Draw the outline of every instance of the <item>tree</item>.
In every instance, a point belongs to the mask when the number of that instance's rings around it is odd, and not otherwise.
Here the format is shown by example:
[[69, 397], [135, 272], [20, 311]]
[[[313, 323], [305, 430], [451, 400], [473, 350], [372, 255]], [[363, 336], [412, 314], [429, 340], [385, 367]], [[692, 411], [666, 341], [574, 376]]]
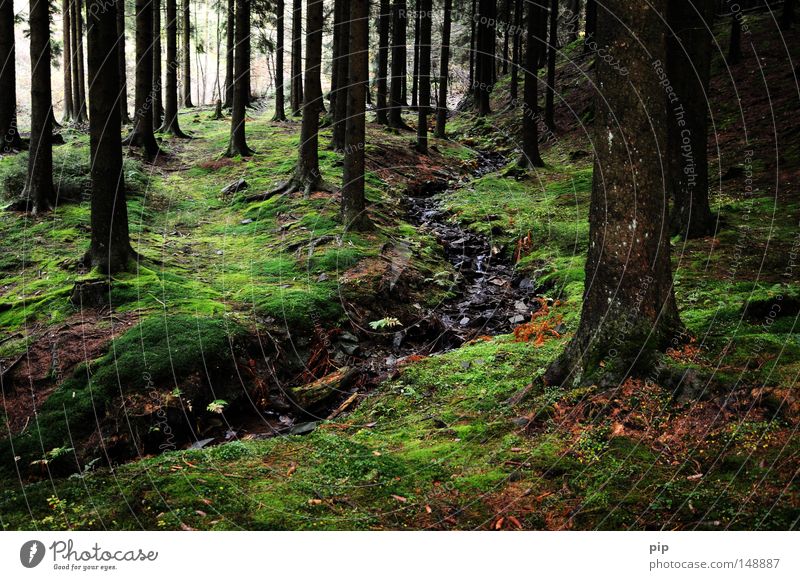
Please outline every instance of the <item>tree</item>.
[[555, 131], [554, 112], [555, 66], [557, 46], [558, 46], [558, 0], [551, 0], [549, 19], [549, 42], [547, 60], [547, 78], [545, 98], [545, 124], [551, 131]]
[[182, 13], [183, 17], [182, 22], [182, 90], [183, 92], [182, 99], [184, 107], [190, 108], [194, 107], [191, 95], [191, 23], [190, 0], [182, 0]]
[[345, 136], [348, 98], [347, 98], [349, 81], [349, 61], [351, 57], [349, 43], [350, 28], [349, 15], [350, 11], [349, 0], [335, 0], [334, 7], [334, 33], [332, 86], [331, 95], [332, 127], [332, 140], [331, 145], [334, 150], [343, 150], [345, 142]]
[[523, 5], [522, 0], [515, 0], [514, 7], [514, 27], [515, 33], [513, 38], [511, 76], [509, 86], [510, 105], [515, 107], [518, 96], [518, 80], [521, 57], [521, 29]]
[[667, 14], [669, 28], [667, 39], [667, 73], [677, 98], [676, 102], [671, 104], [667, 137], [669, 168], [669, 181], [673, 202], [670, 223], [670, 234], [691, 238], [712, 234], [715, 229], [715, 218], [709, 206], [708, 190], [709, 184], [707, 150], [708, 118], [708, 93], [712, 47], [713, 6], [709, 3], [690, 0], [669, 0]]
[[781, 13], [780, 29], [784, 31], [791, 30], [793, 26], [794, 20], [794, 16], [795, 0], [784, 0], [782, 14]]
[[417, 107], [418, 103], [419, 62], [420, 50], [420, 33], [421, 15], [420, 0], [415, 0], [414, 44], [413, 51], [412, 76], [411, 101], [411, 108]]
[[405, 70], [406, 52], [406, 23], [407, 19], [406, 0], [395, 0], [392, 6], [392, 32], [391, 67], [389, 119], [389, 126], [400, 129], [409, 129], [402, 118], [403, 94], [403, 87], [406, 82]]
[[286, 121], [284, 97], [284, 74], [283, 70], [284, 60], [284, 22], [285, 4], [284, 0], [277, 0], [276, 9], [276, 21], [277, 37], [275, 63], [275, 112], [272, 119], [274, 121]]
[[587, 0], [586, 2], [584, 31], [585, 39], [583, 50], [585, 54], [591, 50], [591, 44], [587, 41], [595, 35], [597, 24], [597, 0]]
[[570, 15], [569, 26], [567, 30], [567, 43], [571, 43], [578, 39], [578, 24], [581, 11], [581, 0], [570, 0], [569, 5], [569, 11]]
[[[72, 84], [72, 66], [70, 28], [71, 28], [70, 17], [70, 0], [62, 0], [62, 67], [64, 86], [63, 113], [62, 122], [66, 123], [71, 122], [74, 116], [73, 107]], [[5, 38], [6, 31], [0, 31], [0, 37]], [[2, 59], [2, 55], [0, 53], [0, 62], [9, 62]], [[10, 34], [13, 41], [13, 27]], [[3, 4], [6, 0], [0, 0]]]
[[0, 140], [0, 152], [5, 153], [23, 148], [17, 126], [16, 103], [15, 44], [13, 0], [0, 0], [0, 64], [0, 87]]
[[89, 120], [91, 167], [91, 240], [89, 249], [84, 259], [86, 265], [108, 275], [125, 269], [130, 259], [135, 255], [130, 243], [120, 132], [114, 128], [121, 126], [120, 109], [116, 101], [120, 90], [118, 58], [117, 4], [121, 4], [122, 0], [111, 2], [104, 0], [88, 0], [87, 22], [89, 98], [90, 113]]
[[435, 136], [442, 139], [446, 138], [446, 124], [448, 113], [447, 103], [448, 87], [449, 65], [451, 25], [452, 0], [444, 0], [443, 15], [442, 38], [440, 60], [439, 93], [435, 132]]
[[511, 19], [511, 8], [512, 0], [503, 0], [503, 43], [501, 69], [503, 75], [508, 74], [509, 54], [510, 41], [509, 34], [509, 26]]
[[[235, 0], [227, 0], [226, 19], [226, 70], [224, 84], [225, 91], [224, 104], [226, 108], [232, 107], [233, 100], [234, 80], [234, 55], [235, 33]], [[279, 27], [283, 26], [282, 13], [279, 13]], [[279, 37], [280, 46], [282, 51], [282, 36]], [[283, 0], [279, 0], [279, 6], [283, 6]]]
[[51, 83], [50, 13], [48, 0], [30, 0], [29, 21], [31, 66], [31, 131], [27, 178], [23, 198], [27, 208], [31, 213], [36, 214], [52, 209], [55, 204], [55, 192], [52, 179], [53, 169], [51, 115], [52, 106]]
[[135, 77], [135, 111], [132, 131], [122, 143], [143, 148], [147, 157], [154, 158], [160, 151], [153, 132], [153, 109], [150, 102], [153, 88], [152, 24], [153, 12], [153, 0], [136, 0], [136, 59], [137, 63]]
[[589, 248], [585, 271], [586, 286], [578, 329], [564, 352], [546, 371], [543, 379], [547, 385], [597, 384], [604, 387], [651, 369], [658, 351], [677, 341], [682, 329], [674, 296], [667, 231], [668, 199], [663, 182], [663, 168], [658, 152], [665, 149], [667, 124], [666, 100], [654, 62], [665, 60], [664, 25], [667, 0], [651, 0], [648, 4], [632, 0], [608, 0], [598, 4], [597, 45], [607, 47], [629, 74], [621, 75], [603, 59], [597, 59], [594, 138], [595, 152], [594, 174], [589, 213]]
[[727, 64], [731, 66], [738, 64], [741, 60], [742, 56], [741, 45], [741, 26], [740, 13], [735, 12], [731, 12], [730, 16], [731, 20], [731, 26]]
[[87, 115], [85, 89], [84, 53], [83, 46], [83, 31], [84, 27], [83, 18], [83, 0], [72, 0], [72, 10], [71, 21], [72, 29], [71, 33], [72, 47], [71, 54], [73, 62], [73, 69], [72, 74], [73, 88], [72, 92], [74, 101], [73, 107], [75, 115], [75, 121], [79, 123], [87, 122], [86, 113]]
[[475, 83], [476, 47], [476, 20], [478, 16], [477, 9], [477, 0], [471, 0], [470, 23], [470, 36], [469, 59], [469, 85], [468, 90], [474, 92]]
[[427, 118], [430, 111], [431, 93], [431, 57], [432, 17], [432, 0], [418, 0], [419, 34], [419, 46], [418, 85], [419, 92], [417, 105], [418, 109], [417, 139], [416, 148], [419, 153], [428, 154], [428, 129]]
[[347, 91], [347, 110], [345, 154], [343, 173], [342, 202], [341, 211], [343, 223], [347, 229], [365, 230], [370, 228], [371, 224], [365, 210], [365, 116], [368, 58], [368, 21], [369, 15], [368, 0], [350, 0], [349, 27], [350, 37], [349, 41], [350, 53], [349, 73], [350, 81]]
[[524, 71], [524, 87], [522, 113], [522, 154], [518, 164], [522, 167], [543, 167], [544, 163], [539, 152], [538, 141], [538, 78], [537, 69], [540, 53], [543, 47], [543, 39], [536, 34], [540, 29], [540, 23], [545, 17], [546, 11], [540, 2], [531, 2], [528, 6], [526, 37], [527, 50]]
[[178, 74], [177, 35], [178, 23], [177, 0], [166, 0], [166, 82], [164, 90], [165, 102], [164, 119], [162, 131], [178, 138], [189, 138], [180, 128], [178, 116], [178, 93], [177, 78]]
[[490, 104], [490, 97], [493, 81], [495, 62], [495, 36], [494, 29], [491, 24], [495, 18], [495, 12], [496, 0], [478, 0], [478, 11], [476, 41], [477, 50], [474, 91], [477, 112], [478, 116], [484, 116], [491, 113]]
[[377, 99], [376, 110], [378, 123], [384, 125], [388, 125], [389, 121], [387, 112], [388, 94], [388, 55], [389, 31], [391, 16], [391, 7], [390, 0], [380, 0], [378, 20], [378, 57], [377, 86]]
[[234, 73], [234, 86], [233, 105], [231, 115], [231, 136], [226, 156], [240, 155], [244, 157], [254, 154], [246, 142], [245, 128], [246, 118], [246, 107], [248, 100], [247, 92], [249, 84], [246, 80], [250, 74], [249, 46], [250, 40], [249, 30], [250, 10], [250, 0], [236, 0], [236, 12], [234, 62], [235, 66]]
[[153, 0], [153, 95], [152, 93], [154, 130], [158, 130], [161, 126], [164, 115], [164, 110], [162, 94], [162, 70], [161, 61], [162, 57], [161, 36], [161, 0]]
[[131, 122], [128, 112], [127, 103], [127, 81], [126, 58], [125, 25], [125, 2], [120, 0], [117, 4], [117, 26], [118, 42], [119, 78], [120, 82], [119, 99], [119, 103], [121, 124], [127, 124]]
[[292, 36], [291, 40], [292, 46], [291, 71], [291, 101], [290, 106], [293, 116], [299, 116], [303, 107], [304, 98], [303, 94], [302, 45], [302, 0], [293, 0], [292, 15]]

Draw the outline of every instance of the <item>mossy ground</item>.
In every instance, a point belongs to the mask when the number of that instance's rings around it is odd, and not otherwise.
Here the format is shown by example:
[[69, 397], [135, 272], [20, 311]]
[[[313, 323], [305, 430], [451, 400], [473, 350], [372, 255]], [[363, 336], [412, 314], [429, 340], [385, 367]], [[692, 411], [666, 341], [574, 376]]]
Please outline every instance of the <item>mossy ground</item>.
[[[489, 236], [555, 302], [546, 318], [536, 321], [542, 340], [518, 342], [514, 336], [486, 338], [445, 354], [408, 362], [398, 376], [367, 395], [353, 412], [322, 424], [310, 435], [239, 441], [203, 450], [173, 451], [116, 467], [22, 485], [9, 477], [0, 496], [0, 523], [4, 528], [155, 529], [788, 529], [799, 526], [800, 494], [796, 481], [800, 466], [798, 372], [800, 368], [798, 313], [787, 306], [798, 301], [798, 268], [792, 266], [800, 209], [795, 194], [798, 159], [785, 160], [777, 193], [768, 171], [758, 171], [752, 195], [736, 180], [723, 180], [711, 201], [723, 224], [715, 238], [672, 242], [676, 289], [682, 319], [694, 341], [667, 352], [664, 368], [693, 369], [711, 380], [689, 398], [659, 386], [658, 373], [649, 381], [629, 381], [609, 393], [591, 387], [562, 391], [529, 385], [561, 350], [577, 325], [582, 291], [591, 167], [581, 124], [590, 112], [583, 106], [573, 106], [573, 122], [543, 151], [547, 167], [524, 179], [512, 171], [489, 174], [442, 198], [455, 219]], [[221, 187], [243, 175], [253, 191], [267, 190], [291, 170], [297, 125], [272, 125], [259, 116], [249, 125], [248, 140], [259, 155], [250, 160], [222, 160], [228, 125], [186, 112], [181, 122], [203, 139], [168, 144], [183, 172], [152, 169], [142, 201], [133, 200], [137, 251], [164, 265], [143, 264], [139, 273], [119, 277], [115, 308], [141, 311], [146, 323], [164, 312], [211, 321], [225, 315], [236, 327], [252, 325], [252, 314], [295, 327], [320, 313], [332, 323], [345, 314], [335, 296], [337, 273], [375, 257], [383, 243], [411, 237], [421, 269], [443, 268], [432, 240], [399, 221], [392, 184], [374, 175], [367, 180], [379, 231], [309, 248], [310, 240], [340, 235], [334, 197], [280, 198], [251, 205], [219, 196]], [[67, 265], [85, 245], [86, 207], [67, 206], [19, 231], [18, 216], [1, 215], [4, 298], [13, 307], [0, 313], [1, 324], [18, 333], [32, 323], [52, 324], [73, 315], [63, 301], [77, 275]], [[445, 159], [469, 164], [472, 149], [503, 148], [513, 156], [513, 141], [491, 127], [513, 129], [515, 114], [505, 111], [479, 123], [465, 114], [452, 119], [450, 130], [466, 147], [437, 143]], [[561, 61], [558, 73], [568, 99], [587, 104], [581, 83], [586, 62], [577, 66]], [[717, 112], [731, 132], [741, 132], [738, 103], [726, 100]], [[743, 163], [739, 144], [722, 147], [718, 173]], [[334, 184], [338, 174], [333, 153], [322, 153], [322, 174]], [[756, 158], [765, 169], [770, 153], [755, 139]], [[2, 344], [4, 357], [25, 346], [21, 339]], [[403, 147], [409, 136], [386, 133], [392, 147]], [[778, 50], [775, 42], [765, 40], [761, 55]], [[494, 109], [503, 109], [502, 78]], [[741, 76], [760, 74], [745, 61]], [[559, 108], [560, 119], [569, 119], [570, 107]], [[757, 20], [751, 23], [756, 34], [767, 25]]]

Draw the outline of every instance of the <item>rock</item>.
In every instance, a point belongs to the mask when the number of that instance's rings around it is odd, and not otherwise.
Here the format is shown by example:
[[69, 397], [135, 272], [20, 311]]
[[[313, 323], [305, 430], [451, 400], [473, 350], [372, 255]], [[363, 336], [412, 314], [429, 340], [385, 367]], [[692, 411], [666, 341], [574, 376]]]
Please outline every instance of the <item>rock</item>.
[[193, 443], [189, 448], [190, 449], [201, 449], [208, 445], [210, 443], [214, 441], [214, 438], [209, 438], [205, 439], [199, 440]]
[[238, 180], [231, 183], [221, 190], [221, 194], [225, 196], [232, 195], [241, 191], [248, 189], [249, 185], [243, 178], [238, 179]]
[[533, 281], [529, 278], [523, 278], [519, 283], [518, 287], [520, 290], [531, 291], [534, 289], [534, 285]]
[[587, 157], [589, 154], [587, 151], [583, 150], [576, 150], [569, 153], [569, 159], [573, 161]]
[[529, 308], [526, 303], [520, 300], [516, 302], [514, 306], [516, 311], [522, 312], [526, 312], [530, 309]]
[[253, 222], [253, 220], [249, 218], [242, 220], [240, 222], [241, 225], [244, 225], [249, 224]]
[[514, 316], [509, 318], [509, 322], [512, 324], [520, 324], [525, 321], [526, 317], [521, 315], [516, 315]]
[[318, 422], [307, 422], [296, 425], [289, 430], [289, 433], [293, 435], [301, 435], [310, 433], [316, 429]]
[[459, 322], [460, 325], [463, 326], [467, 326], [470, 322], [470, 318], [468, 317], [463, 317]]
[[317, 282], [323, 282], [329, 280], [329, 277], [325, 272], [321, 273], [317, 279]]

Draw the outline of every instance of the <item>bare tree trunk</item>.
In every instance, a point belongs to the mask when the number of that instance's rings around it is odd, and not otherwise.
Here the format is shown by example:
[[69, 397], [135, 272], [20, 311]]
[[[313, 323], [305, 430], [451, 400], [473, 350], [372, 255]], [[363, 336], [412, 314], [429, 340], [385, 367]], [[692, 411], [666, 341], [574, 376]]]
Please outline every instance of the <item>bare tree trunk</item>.
[[247, 48], [250, 42], [249, 30], [250, 12], [250, 0], [236, 0], [234, 61], [235, 65], [234, 74], [234, 87], [233, 104], [231, 118], [231, 136], [229, 146], [226, 155], [231, 156], [240, 155], [244, 157], [254, 154], [246, 142], [245, 124], [246, 120], [246, 107], [248, 99], [247, 93], [249, 84], [245, 80], [250, 74], [249, 50]]
[[135, 111], [132, 131], [124, 141], [125, 144], [144, 148], [146, 156], [153, 159], [160, 151], [153, 132], [153, 110], [150, 100], [152, 96], [153, 69], [152, 38], [153, 0], [136, 0], [136, 62]]
[[119, 40], [118, 45], [119, 79], [120, 83], [119, 98], [119, 103], [121, 124], [127, 124], [131, 122], [128, 112], [127, 85], [126, 54], [125, 29], [125, 2], [122, 0], [117, 1], [117, 32]]
[[[62, 123], [67, 123], [72, 121], [74, 116], [73, 110], [72, 81], [71, 57], [70, 18], [70, 0], [62, 0], [62, 63], [64, 88], [63, 111]], [[6, 32], [0, 31], [0, 39]], [[12, 38], [13, 40], [13, 23], [12, 25]], [[1, 3], [7, 0], [0, 0]]]
[[415, 0], [414, 44], [413, 52], [412, 75], [411, 100], [411, 108], [415, 108], [418, 104], [419, 63], [420, 45], [420, 21], [421, 15], [420, 4], [420, 0]]
[[541, 4], [532, 2], [528, 5], [527, 32], [527, 48], [526, 61], [524, 69], [524, 101], [522, 109], [522, 155], [518, 165], [525, 167], [543, 167], [544, 163], [539, 152], [538, 141], [538, 78], [537, 69], [540, 53], [543, 47], [543, 39], [536, 34], [541, 28], [540, 23], [546, 16], [545, 10]]
[[345, 143], [345, 133], [346, 127], [348, 86], [350, 82], [349, 73], [349, 61], [351, 57], [349, 44], [350, 30], [350, 0], [335, 0], [335, 11], [334, 38], [335, 42], [334, 63], [335, 81], [331, 92], [332, 128], [332, 140], [331, 145], [334, 150], [343, 150]]
[[109, 3], [104, 0], [88, 0], [88, 69], [89, 83], [91, 174], [91, 240], [89, 249], [84, 261], [86, 265], [108, 275], [125, 269], [134, 254], [130, 244], [120, 131], [108, 129], [121, 126], [120, 109], [115, 99], [120, 91], [119, 67], [118, 60], [116, 2]]
[[452, 0], [444, 0], [443, 15], [442, 40], [440, 60], [440, 68], [438, 104], [436, 122], [435, 136], [442, 139], [446, 138], [446, 124], [448, 113], [447, 103], [450, 49], [451, 25]]
[[182, 78], [183, 76], [182, 87], [183, 95], [182, 99], [184, 107], [190, 108], [194, 107], [191, 94], [191, 23], [190, 0], [183, 0], [182, 5], [182, 13], [183, 17], [182, 22]]
[[162, 125], [164, 111], [162, 93], [162, 70], [161, 61], [162, 57], [161, 36], [161, 0], [153, 0], [153, 102], [153, 114], [154, 130], [158, 130]]
[[284, 0], [277, 0], [276, 11], [276, 19], [277, 37], [275, 67], [275, 112], [272, 119], [274, 121], [286, 121], [285, 111], [284, 92], [284, 22], [285, 4]]
[[[226, 23], [226, 71], [224, 84], [225, 86], [224, 107], [231, 107], [233, 102], [234, 80], [234, 58], [235, 30], [235, 0], [227, 0]], [[279, 24], [282, 26], [282, 19]], [[283, 0], [278, 0], [282, 4]]]
[[475, 87], [476, 107], [478, 116], [484, 116], [491, 113], [490, 104], [490, 97], [495, 64], [495, 39], [494, 30], [490, 25], [494, 12], [495, 0], [479, 0], [478, 4], [479, 16], [477, 24], [477, 39], [476, 78]]
[[389, 125], [387, 109], [388, 95], [388, 57], [389, 29], [391, 18], [391, 7], [390, 0], [380, 0], [379, 14], [378, 19], [378, 60], [377, 83], [377, 103], [376, 110], [378, 123], [384, 125]]
[[22, 144], [17, 125], [16, 100], [16, 89], [14, 15], [13, 0], [0, 0], [0, 140], [0, 152], [7, 153], [11, 151], [22, 149]]
[[508, 74], [509, 54], [510, 41], [509, 34], [512, 8], [511, 8], [513, 0], [504, 0], [503, 7], [503, 24], [504, 28], [503, 33], [503, 44], [501, 70], [503, 75]]
[[389, 125], [394, 128], [403, 129], [409, 129], [402, 119], [403, 93], [403, 87], [406, 83], [405, 71], [406, 51], [406, 0], [395, 0], [392, 6], [392, 46], [390, 90]]
[[477, 0], [472, 0], [471, 4], [470, 21], [470, 37], [469, 60], [469, 82], [468, 93], [474, 93], [476, 74], [476, 60], [477, 40], [476, 35], [477, 31], [476, 20], [478, 18], [477, 7]]
[[523, 5], [522, 0], [515, 0], [514, 5], [514, 28], [515, 32], [513, 40], [511, 76], [509, 89], [510, 99], [510, 104], [512, 107], [516, 106], [518, 97], [518, 82], [519, 70], [521, 62], [521, 30]]
[[595, 165], [589, 217], [589, 250], [585, 270], [586, 285], [579, 326], [566, 351], [545, 371], [544, 382], [548, 385], [597, 384], [601, 389], [619, 385], [626, 377], [651, 372], [658, 352], [668, 346], [677, 344], [683, 332], [674, 296], [667, 231], [668, 211], [664, 190], [662, 161], [658, 155], [631, 156], [632, 151], [663, 151], [666, 146], [667, 117], [663, 86], [652, 62], [666, 59], [664, 37], [667, 0], [652, 0], [647, 4], [634, 0], [605, 0], [598, 8], [598, 45], [607, 47], [629, 74], [621, 75], [603, 59], [596, 60], [598, 94], [595, 100]]
[[74, 21], [75, 41], [77, 48], [75, 55], [76, 67], [73, 71], [73, 77], [77, 79], [77, 92], [74, 91], [73, 97], [77, 98], [76, 117], [77, 122], [82, 123], [87, 121], [86, 95], [85, 90], [86, 85], [85, 80], [84, 55], [83, 32], [84, 28], [83, 13], [83, 0], [74, 0], [74, 10], [73, 15]]
[[559, 4], [558, 0], [551, 0], [549, 19], [549, 43], [547, 59], [547, 82], [545, 98], [545, 124], [551, 131], [555, 131], [554, 112], [555, 74], [556, 51], [558, 44], [558, 10]]
[[585, 26], [585, 41], [583, 49], [584, 53], [591, 51], [590, 42], [585, 42], [595, 35], [597, 24], [597, 8], [598, 10], [597, 0], [587, 0], [586, 3]]
[[418, 116], [416, 149], [419, 153], [428, 154], [428, 115], [430, 111], [431, 93], [431, 48], [432, 26], [432, 0], [417, 0], [419, 24], [418, 86], [419, 90], [418, 101]]
[[735, 65], [739, 63], [742, 57], [741, 44], [741, 14], [736, 12], [732, 12], [730, 17], [731, 19], [731, 26], [728, 55], [728, 65]]
[[178, 138], [185, 138], [189, 137], [180, 129], [178, 115], [178, 85], [177, 81], [179, 64], [177, 44], [178, 40], [178, 21], [177, 0], [166, 0], [166, 81], [164, 93], [165, 101], [164, 121], [162, 131]]
[[302, 0], [293, 0], [292, 15], [292, 36], [291, 81], [291, 101], [290, 106], [293, 116], [299, 116], [303, 107], [304, 98], [303, 94], [302, 43]]

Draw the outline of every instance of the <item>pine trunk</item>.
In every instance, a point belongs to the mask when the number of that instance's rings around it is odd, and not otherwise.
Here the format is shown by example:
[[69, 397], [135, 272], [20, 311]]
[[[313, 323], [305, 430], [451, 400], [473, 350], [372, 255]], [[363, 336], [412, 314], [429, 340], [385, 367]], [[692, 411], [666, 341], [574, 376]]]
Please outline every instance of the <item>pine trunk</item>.
[[168, 133], [175, 137], [186, 138], [187, 136], [180, 128], [178, 116], [179, 105], [178, 96], [178, 51], [177, 47], [178, 37], [178, 23], [177, 0], [166, 0], [166, 82], [164, 91], [165, 103], [163, 132]]
[[291, 108], [293, 116], [299, 116], [302, 110], [304, 98], [303, 93], [302, 45], [302, 0], [293, 0], [292, 15], [292, 47], [291, 70]]
[[551, 131], [555, 131], [554, 112], [555, 76], [555, 71], [556, 53], [558, 45], [557, 31], [558, 27], [558, 8], [559, 4], [558, 0], [551, 0], [549, 19], [549, 43], [547, 61], [547, 82], [545, 98], [545, 124]]
[[226, 155], [231, 156], [239, 155], [243, 157], [253, 155], [246, 142], [245, 126], [246, 122], [246, 108], [248, 100], [247, 92], [249, 84], [246, 80], [250, 74], [249, 50], [248, 49], [250, 41], [249, 32], [250, 10], [250, 0], [236, 0], [235, 28], [234, 73], [234, 85], [233, 104], [231, 114], [231, 134], [229, 146]]
[[419, 153], [428, 154], [428, 115], [430, 111], [431, 93], [431, 48], [432, 26], [432, 0], [418, 0], [419, 42], [418, 87], [419, 91], [417, 104], [418, 110], [417, 139], [416, 148]]
[[[224, 102], [224, 106], [228, 108], [232, 107], [233, 100], [234, 80], [234, 66], [235, 34], [235, 0], [227, 0], [226, 21], [226, 69], [224, 85], [225, 93]], [[278, 24], [282, 27], [282, 19]], [[281, 5], [284, 0], [280, 0]]]
[[75, 110], [76, 122], [83, 123], [87, 121], [86, 95], [85, 90], [84, 48], [83, 39], [84, 22], [83, 19], [83, 0], [73, 0], [73, 31], [74, 35], [73, 44], [75, 51], [73, 55], [75, 64], [73, 71], [73, 97], [76, 102]]
[[528, 7], [526, 38], [527, 50], [524, 71], [524, 86], [522, 114], [522, 156], [518, 164], [523, 167], [543, 167], [544, 163], [539, 152], [538, 141], [538, 78], [537, 69], [540, 53], [543, 48], [543, 42], [538, 33], [541, 28], [540, 23], [547, 16], [544, 9], [539, 3], [530, 3]]
[[308, 196], [322, 182], [319, 169], [318, 146], [319, 118], [320, 104], [322, 97], [321, 91], [315, 91], [316, 87], [313, 81], [314, 76], [319, 76], [321, 67], [323, 14], [323, 0], [307, 0], [306, 9], [306, 44], [305, 89], [302, 111], [301, 135], [299, 150], [299, 161], [295, 180], [302, 184], [304, 195]]
[[184, 107], [190, 108], [194, 106], [192, 101], [191, 90], [191, 23], [190, 0], [183, 0], [182, 5], [182, 81], [182, 92], [183, 90], [182, 100]]
[[378, 20], [378, 59], [377, 84], [377, 104], [376, 108], [377, 116], [377, 123], [384, 125], [388, 125], [389, 121], [387, 112], [388, 96], [388, 56], [389, 30], [391, 18], [391, 7], [390, 0], [380, 0], [380, 4]]
[[591, 44], [587, 41], [595, 35], [597, 24], [597, 0], [587, 0], [586, 5], [585, 23], [584, 27], [585, 39], [583, 50], [585, 54], [591, 51]]
[[13, 0], [0, 0], [0, 62], [9, 64], [0, 67], [0, 140], [0, 152], [6, 153], [11, 151], [20, 149], [22, 145], [17, 126], [16, 103], [16, 80], [15, 67], [16, 63], [15, 48], [14, 17]]
[[452, 0], [444, 0], [442, 38], [442, 42], [440, 60], [440, 69], [438, 105], [437, 111], [435, 135], [439, 138], [446, 139], [446, 124], [448, 113], [447, 103], [448, 89], [449, 66], [451, 27]]
[[420, 37], [421, 11], [421, 0], [415, 0], [414, 43], [413, 52], [412, 75], [411, 100], [411, 108], [416, 107], [418, 103], [419, 71], [420, 45], [421, 41]]
[[[72, 121], [74, 117], [73, 109], [71, 55], [71, 45], [70, 0], [62, 0], [62, 67], [64, 87], [63, 112], [62, 122], [67, 123]], [[0, 38], [4, 38], [7, 32], [4, 30], [0, 30]], [[4, 54], [0, 54], [0, 62], [8, 62], [3, 59]], [[12, 23], [11, 37], [13, 40], [13, 25]], [[0, 0], [0, 4], [4, 4], [7, 0]], [[0, 15], [0, 21], [4, 16]], [[4, 7], [0, 7], [1, 12]]]
[[407, 128], [402, 118], [403, 94], [403, 87], [406, 81], [405, 72], [406, 50], [406, 0], [396, 0], [392, 6], [392, 47], [389, 116], [389, 126], [396, 128]]
[[117, 18], [118, 50], [119, 71], [118, 76], [120, 84], [119, 97], [119, 103], [121, 124], [129, 124], [131, 120], [128, 112], [126, 56], [125, 27], [125, 2], [121, 0], [117, 3], [116, 19]]
[[349, 78], [349, 62], [351, 58], [349, 45], [350, 27], [349, 17], [350, 13], [350, 7], [349, 0], [336, 0], [334, 8], [335, 12], [334, 35], [334, 81], [331, 93], [332, 129], [332, 140], [331, 144], [334, 150], [343, 150], [345, 143], [345, 136], [347, 111]]
[[741, 14], [739, 13], [732, 12], [730, 16], [731, 20], [731, 27], [729, 43], [728, 58], [728, 65], [735, 65], [739, 63], [742, 57], [741, 44]]
[[153, 87], [152, 23], [153, 15], [153, 0], [136, 0], [136, 62], [135, 109], [132, 132], [125, 140], [125, 144], [144, 148], [146, 156], [152, 159], [159, 153], [159, 148], [153, 133], [153, 109], [150, 103]]
[[274, 121], [286, 121], [284, 95], [284, 22], [285, 4], [284, 0], [277, 0], [276, 11], [276, 20], [277, 38], [276, 49], [275, 72], [275, 112], [272, 119]]
[[521, 55], [522, 15], [523, 5], [522, 0], [515, 0], [514, 7], [514, 27], [515, 33], [513, 38], [512, 59], [511, 75], [509, 88], [510, 104], [513, 108], [517, 105], [518, 93], [518, 84], [519, 71], [521, 60]]
[[154, 130], [158, 130], [162, 126], [162, 122], [164, 114], [162, 91], [162, 70], [161, 61], [162, 57], [161, 34], [161, 0], [153, 0], [153, 107], [153, 114]]

